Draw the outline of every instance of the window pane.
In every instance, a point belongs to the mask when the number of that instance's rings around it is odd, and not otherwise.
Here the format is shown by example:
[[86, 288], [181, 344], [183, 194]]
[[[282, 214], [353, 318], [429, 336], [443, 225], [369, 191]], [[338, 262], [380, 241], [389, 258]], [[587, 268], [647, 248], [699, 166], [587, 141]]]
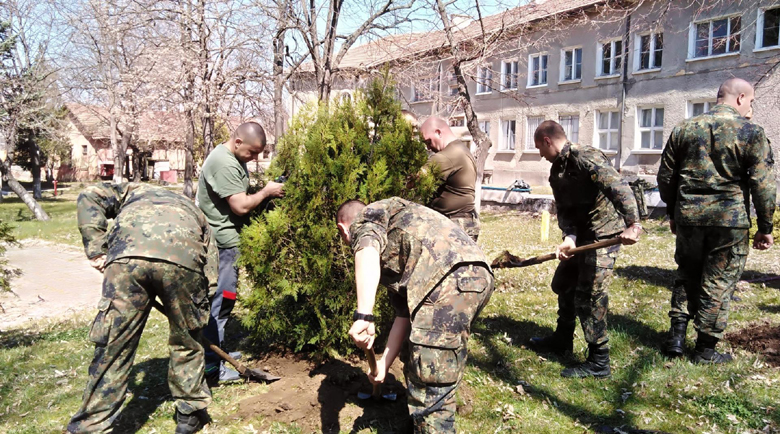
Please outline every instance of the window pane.
[[695, 53], [695, 57], [703, 57], [709, 55], [709, 37], [710, 23], [709, 22], [705, 23], [700, 23], [696, 25], [696, 38]]
[[697, 57], [704, 57], [708, 56], [709, 45], [709, 41], [706, 39], [702, 40], [697, 40], [696, 43], [695, 52], [694, 56]]
[[655, 131], [654, 134], [654, 139], [653, 148], [656, 149], [662, 149], [663, 147], [663, 135], [662, 131]]
[[712, 55], [722, 54], [726, 53], [727, 45], [728, 38], [724, 37], [719, 38], [713, 38], [712, 43]]
[[650, 64], [650, 53], [648, 52], [641, 52], [640, 55], [640, 69], [648, 69]]
[[662, 56], [663, 52], [661, 49], [657, 49], [654, 56], [653, 63], [653, 67], [656, 68], [660, 68], [662, 65]]
[[607, 144], [608, 137], [607, 133], [599, 133], [599, 148], [602, 149], [607, 149], [608, 143]]
[[610, 129], [613, 130], [617, 130], [619, 121], [619, 113], [617, 112], [611, 112], [611, 118]]
[[663, 49], [663, 33], [659, 33], [655, 34], [655, 47], [654, 45], [655, 50], [659, 50]]
[[728, 51], [731, 52], [736, 52], [740, 50], [741, 34], [741, 17], [734, 17], [730, 19], [731, 23], [731, 27], [730, 32], [731, 38]]
[[778, 45], [780, 37], [780, 8], [764, 11], [763, 43], [761, 47], [769, 47]]
[[640, 112], [640, 127], [646, 128], [651, 126], [652, 114], [652, 110], [650, 109], [642, 109]]
[[664, 115], [664, 109], [662, 108], [657, 108], [659, 109], [655, 109], [655, 119], [654, 126], [657, 127], [663, 127]]
[[598, 118], [599, 116], [599, 129], [602, 130], [607, 130], [609, 126], [609, 117], [608, 119], [609, 113], [607, 112], [603, 113], [599, 113]]
[[579, 116], [572, 116], [571, 125], [571, 132], [569, 138], [570, 141], [577, 143], [579, 142], [578, 134], [579, 126]]
[[713, 38], [720, 37], [724, 37], [728, 35], [728, 19], [717, 20], [712, 22], [712, 34]]
[[609, 149], [612, 150], [616, 150], [618, 146], [618, 133], [616, 132], [612, 132], [614, 133], [610, 133], [610, 145]]
[[615, 57], [614, 68], [612, 72], [613, 74], [617, 74], [621, 73], [622, 61], [622, 56], [616, 55]]
[[616, 41], [614, 41], [615, 49], [614, 48], [614, 53], [615, 57], [620, 56], [622, 56], [622, 41], [620, 40]]
[[545, 70], [547, 69], [547, 63], [548, 57], [547, 55], [543, 55], [541, 56], [542, 60], [542, 69]]
[[547, 82], [547, 70], [545, 69], [544, 68], [541, 72], [541, 79], [540, 84], [546, 84]]
[[641, 148], [646, 149], [650, 148], [651, 138], [651, 132], [649, 131], [645, 131], [641, 132]]
[[650, 35], [642, 35], [640, 39], [640, 52], [643, 53], [649, 53], [651, 50], [650, 44], [651, 42]]
[[581, 71], [582, 67], [581, 63], [579, 63], [576, 65], [574, 78], [577, 79], [581, 79]]
[[704, 113], [704, 103], [694, 103], [693, 106], [693, 111], [692, 116], [696, 116], [700, 115]]

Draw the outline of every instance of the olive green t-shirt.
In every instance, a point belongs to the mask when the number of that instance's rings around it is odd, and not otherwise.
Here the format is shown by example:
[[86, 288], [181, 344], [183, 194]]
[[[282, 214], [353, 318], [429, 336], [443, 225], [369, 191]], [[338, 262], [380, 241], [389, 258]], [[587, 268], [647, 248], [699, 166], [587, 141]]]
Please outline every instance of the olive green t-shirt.
[[451, 142], [441, 151], [430, 157], [427, 166], [437, 165], [439, 169], [439, 176], [443, 182], [439, 188], [436, 195], [431, 203], [431, 208], [449, 217], [457, 214], [474, 212], [475, 188], [477, 173], [475, 159], [466, 145], [460, 139]]
[[248, 222], [248, 216], [240, 216], [233, 213], [227, 200], [229, 196], [240, 193], [246, 193], [249, 185], [249, 178], [247, 166], [238, 160], [232, 152], [224, 144], [216, 147], [208, 156], [203, 165], [198, 185], [197, 203], [214, 231], [217, 247], [222, 249], [236, 247], [239, 241], [239, 233], [243, 225]]

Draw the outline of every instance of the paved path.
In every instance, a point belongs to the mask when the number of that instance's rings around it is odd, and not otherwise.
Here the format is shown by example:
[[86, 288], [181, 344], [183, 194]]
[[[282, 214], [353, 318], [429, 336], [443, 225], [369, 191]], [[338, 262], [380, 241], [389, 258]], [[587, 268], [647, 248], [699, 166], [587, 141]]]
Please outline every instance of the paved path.
[[90, 266], [82, 249], [71, 246], [56, 244], [38, 240], [24, 240], [21, 247], [10, 247], [6, 253], [10, 266], [21, 270], [22, 274], [12, 279], [11, 286], [14, 294], [0, 293], [0, 331], [18, 328], [65, 319], [85, 310], [95, 309], [100, 298], [102, 281], [102, 274]]

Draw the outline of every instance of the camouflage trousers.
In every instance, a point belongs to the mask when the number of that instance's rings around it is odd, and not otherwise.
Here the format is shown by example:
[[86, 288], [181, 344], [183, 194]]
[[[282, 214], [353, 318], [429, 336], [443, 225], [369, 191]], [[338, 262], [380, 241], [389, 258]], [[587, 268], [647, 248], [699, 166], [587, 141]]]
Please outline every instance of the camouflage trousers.
[[677, 225], [675, 261], [678, 265], [678, 275], [672, 292], [670, 318], [685, 320], [694, 319], [694, 325], [698, 332], [720, 339], [727, 325], [730, 300], [744, 269], [749, 249], [749, 240], [748, 229], [740, 229], [720, 227], [698, 227]]
[[607, 288], [610, 281], [620, 245], [610, 247], [582, 253], [576, 255], [571, 259], [560, 262], [554, 275], [551, 285], [553, 292], [558, 295], [558, 327], [574, 329], [576, 317], [579, 317], [585, 340], [589, 344], [603, 345], [608, 341], [607, 328], [608, 294]]
[[472, 216], [456, 216], [450, 217], [450, 220], [457, 224], [471, 237], [474, 242], [477, 242], [480, 232], [481, 227], [479, 217], [475, 212]]
[[456, 409], [455, 394], [463, 375], [467, 357], [467, 343], [473, 321], [488, 302], [494, 290], [493, 277], [486, 267], [472, 265], [464, 265], [455, 269], [441, 281], [424, 300], [411, 316], [411, 330], [407, 348], [403, 351], [404, 371], [407, 382], [408, 405], [415, 433], [455, 433], [455, 415]]
[[206, 324], [209, 316], [206, 280], [203, 275], [168, 262], [137, 258], [123, 258], [110, 263], [105, 269], [102, 296], [98, 306], [99, 311], [89, 333], [90, 340], [95, 343], [94, 357], [88, 370], [89, 376], [81, 407], [68, 424], [68, 431], [75, 433], [111, 432], [111, 425], [117, 416], [125, 397], [128, 379], [140, 338], [152, 307], [151, 300], [156, 296], [161, 299], [169, 319], [170, 333], [168, 342], [171, 350], [168, 377], [169, 388], [180, 413], [188, 414], [207, 407], [212, 398], [204, 377], [204, 350], [199, 341], [200, 331]]

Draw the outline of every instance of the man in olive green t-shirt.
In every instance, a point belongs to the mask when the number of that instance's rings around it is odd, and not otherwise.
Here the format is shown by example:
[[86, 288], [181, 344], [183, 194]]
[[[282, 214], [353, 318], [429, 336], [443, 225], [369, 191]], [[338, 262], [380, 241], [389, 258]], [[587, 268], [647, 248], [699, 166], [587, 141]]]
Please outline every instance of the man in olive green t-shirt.
[[[247, 122], [238, 127], [229, 141], [216, 147], [207, 157], [202, 167], [198, 185], [197, 202], [214, 232], [219, 255], [219, 270], [217, 291], [211, 302], [211, 313], [209, 323], [203, 333], [210, 341], [223, 346], [225, 325], [235, 304], [238, 273], [236, 262], [238, 254], [239, 233], [244, 224], [248, 223], [248, 213], [257, 207], [264, 199], [284, 196], [283, 183], [270, 182], [260, 191], [251, 195], [247, 193], [249, 178], [246, 163], [255, 159], [262, 153], [266, 144], [265, 132], [261, 126], [254, 122]], [[206, 375], [210, 382], [239, 379], [237, 372], [225, 366], [214, 352], [206, 350]]]
[[466, 145], [456, 137], [445, 120], [437, 117], [430, 117], [422, 124], [420, 131], [428, 149], [434, 152], [425, 167], [438, 166], [438, 174], [443, 182], [440, 187], [430, 206], [460, 225], [473, 240], [477, 241], [480, 230], [479, 216], [475, 208], [475, 186], [477, 178], [477, 169], [475, 159]]

